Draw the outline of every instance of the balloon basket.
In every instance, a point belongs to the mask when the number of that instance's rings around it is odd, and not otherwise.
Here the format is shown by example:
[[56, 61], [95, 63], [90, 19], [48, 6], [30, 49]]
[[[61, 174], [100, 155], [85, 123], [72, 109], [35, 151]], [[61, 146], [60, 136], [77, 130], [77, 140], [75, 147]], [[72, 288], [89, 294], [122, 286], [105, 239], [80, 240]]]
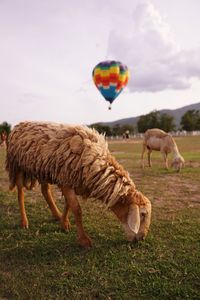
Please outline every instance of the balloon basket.
[[111, 105], [109, 105], [108, 110], [111, 110]]

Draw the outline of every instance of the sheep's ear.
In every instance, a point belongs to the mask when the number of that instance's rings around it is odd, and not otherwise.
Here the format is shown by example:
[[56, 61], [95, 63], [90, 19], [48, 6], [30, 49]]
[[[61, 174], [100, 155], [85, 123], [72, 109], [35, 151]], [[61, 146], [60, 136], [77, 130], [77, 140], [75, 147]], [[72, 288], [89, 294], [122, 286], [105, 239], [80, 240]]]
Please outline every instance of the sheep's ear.
[[139, 209], [138, 205], [131, 205], [129, 209], [128, 218], [128, 226], [130, 227], [131, 231], [132, 231], [137, 234], [139, 230], [140, 224], [140, 218]]

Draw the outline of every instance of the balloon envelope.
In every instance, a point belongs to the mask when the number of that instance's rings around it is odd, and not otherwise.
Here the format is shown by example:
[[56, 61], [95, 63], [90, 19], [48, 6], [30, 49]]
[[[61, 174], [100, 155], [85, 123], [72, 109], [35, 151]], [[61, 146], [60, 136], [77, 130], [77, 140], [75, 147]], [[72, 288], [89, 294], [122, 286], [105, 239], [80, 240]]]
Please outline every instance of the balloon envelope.
[[127, 66], [117, 61], [103, 61], [105, 62], [100, 62], [93, 70], [93, 80], [96, 86], [106, 100], [112, 103], [115, 99], [122, 91], [127, 84], [128, 82], [129, 76], [129, 72]]

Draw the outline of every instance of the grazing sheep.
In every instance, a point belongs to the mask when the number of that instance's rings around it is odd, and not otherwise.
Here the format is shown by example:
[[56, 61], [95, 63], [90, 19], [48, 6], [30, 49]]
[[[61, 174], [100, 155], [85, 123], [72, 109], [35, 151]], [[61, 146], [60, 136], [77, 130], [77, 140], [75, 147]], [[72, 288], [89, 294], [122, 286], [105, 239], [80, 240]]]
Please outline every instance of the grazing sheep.
[[184, 164], [184, 159], [179, 152], [176, 142], [170, 134], [165, 132], [162, 130], [156, 128], [152, 129], [148, 129], [145, 133], [144, 135], [143, 148], [141, 158], [141, 162], [143, 169], [144, 167], [144, 155], [146, 148], [148, 152], [148, 163], [150, 167], [151, 165], [151, 153], [153, 150], [160, 151], [163, 155], [165, 163], [166, 168], [168, 169], [168, 161], [167, 157], [169, 153], [173, 154], [172, 166], [179, 172], [182, 167]]
[[[91, 241], [85, 232], [82, 223], [82, 212], [76, 195], [80, 195], [84, 197], [92, 197], [98, 199], [104, 203], [107, 208], [111, 209], [121, 222], [129, 241], [135, 241], [144, 239], [147, 234], [150, 225], [151, 213], [151, 203], [143, 194], [136, 190], [135, 186], [128, 174], [117, 162], [111, 155], [104, 137], [94, 130], [84, 126], [77, 126], [65, 125], [37, 122], [24, 122], [16, 125], [9, 136], [7, 154], [6, 168], [9, 174], [10, 186], [10, 190], [17, 186], [18, 192], [18, 198], [21, 215], [21, 223], [23, 228], [28, 228], [28, 221], [24, 205], [24, 187], [28, 189], [32, 189], [38, 180], [41, 185], [41, 191], [49, 206], [54, 216], [61, 220], [62, 227], [69, 230], [70, 224], [68, 217], [70, 208], [74, 215], [79, 241], [82, 246], [87, 247], [91, 247]], [[51, 194], [50, 184], [56, 184], [61, 190], [65, 199], [65, 207], [62, 215], [58, 210]]]

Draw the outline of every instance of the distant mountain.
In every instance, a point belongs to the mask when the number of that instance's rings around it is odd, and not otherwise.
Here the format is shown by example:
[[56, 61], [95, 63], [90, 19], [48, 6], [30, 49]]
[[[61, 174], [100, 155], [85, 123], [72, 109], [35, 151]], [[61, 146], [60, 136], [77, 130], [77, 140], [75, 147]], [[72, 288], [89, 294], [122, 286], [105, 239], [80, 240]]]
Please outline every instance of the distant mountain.
[[[181, 119], [181, 118], [184, 114], [186, 112], [189, 110], [199, 110], [200, 112], [200, 102], [198, 103], [193, 104], [185, 106], [184, 106], [180, 108], [172, 110], [173, 109], [163, 109], [158, 111], [161, 113], [166, 113], [174, 117], [174, 120], [177, 127], [179, 126]], [[113, 127], [118, 124], [121, 125], [128, 124], [134, 126], [136, 126], [137, 122], [140, 117], [141, 116], [137, 116], [135, 117], [125, 118], [110, 122], [100, 122], [97, 124], [106, 125], [112, 127]]]

